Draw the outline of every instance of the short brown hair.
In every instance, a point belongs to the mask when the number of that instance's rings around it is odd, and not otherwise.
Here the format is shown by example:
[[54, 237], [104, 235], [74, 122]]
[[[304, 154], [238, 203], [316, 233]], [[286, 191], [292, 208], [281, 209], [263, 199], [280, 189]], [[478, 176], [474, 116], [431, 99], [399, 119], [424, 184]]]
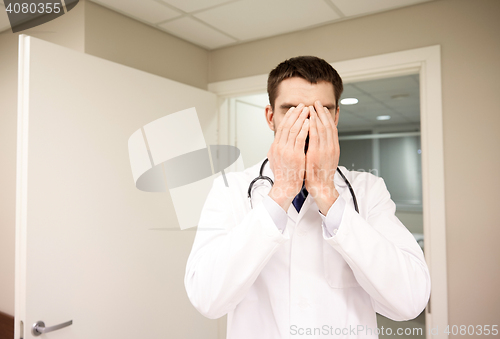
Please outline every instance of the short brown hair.
[[314, 84], [320, 81], [332, 82], [337, 108], [339, 99], [343, 91], [343, 86], [342, 79], [334, 68], [324, 60], [320, 58], [312, 56], [299, 56], [287, 60], [281, 63], [269, 73], [267, 88], [269, 99], [272, 108], [274, 111], [274, 106], [277, 95], [279, 84], [285, 79], [293, 77], [300, 77]]

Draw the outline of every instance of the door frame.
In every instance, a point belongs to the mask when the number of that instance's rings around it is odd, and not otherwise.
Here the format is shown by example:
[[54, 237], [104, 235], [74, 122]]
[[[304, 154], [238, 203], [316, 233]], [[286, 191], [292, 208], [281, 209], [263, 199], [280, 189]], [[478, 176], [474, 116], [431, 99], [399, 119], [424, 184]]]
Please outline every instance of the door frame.
[[[425, 256], [432, 280], [432, 297], [427, 307], [426, 316], [426, 334], [430, 338], [448, 339], [447, 333], [430, 334], [429, 330], [439, 325], [444, 329], [448, 322], [446, 235], [445, 208], [443, 129], [441, 83], [441, 58], [440, 45], [426, 47], [349, 60], [331, 63], [346, 83], [414, 74], [420, 74], [420, 102], [422, 163], [423, 215], [425, 240], [424, 244]], [[218, 129], [218, 144], [231, 144], [235, 132], [231, 130], [230, 97], [266, 92], [268, 73], [254, 76], [224, 81], [209, 83], [208, 89], [219, 96]]]

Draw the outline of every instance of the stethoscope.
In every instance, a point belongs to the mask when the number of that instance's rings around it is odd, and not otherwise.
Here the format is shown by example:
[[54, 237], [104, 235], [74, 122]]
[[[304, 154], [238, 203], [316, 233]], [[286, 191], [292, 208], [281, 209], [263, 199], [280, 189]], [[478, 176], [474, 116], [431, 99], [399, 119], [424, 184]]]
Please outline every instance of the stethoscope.
[[[248, 197], [250, 201], [251, 206], [253, 209], [251, 198], [251, 191], [254, 184], [259, 180], [268, 180], [272, 187], [274, 184], [273, 180], [267, 176], [263, 176], [263, 172], [265, 164], [269, 161], [267, 157], [262, 164], [260, 169], [259, 176], [253, 179], [249, 186], [248, 191]], [[340, 175], [343, 179], [347, 185], [349, 189], [352, 196], [355, 209], [358, 214], [359, 214], [358, 206], [357, 204], [357, 200], [353, 189], [346, 177], [343, 174], [337, 166], [337, 170]]]

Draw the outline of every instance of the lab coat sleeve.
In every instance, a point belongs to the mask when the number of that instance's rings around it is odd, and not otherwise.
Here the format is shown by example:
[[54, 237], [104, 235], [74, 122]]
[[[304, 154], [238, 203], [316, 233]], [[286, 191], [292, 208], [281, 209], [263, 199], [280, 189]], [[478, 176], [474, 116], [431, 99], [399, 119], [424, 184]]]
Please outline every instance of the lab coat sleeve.
[[283, 233], [286, 227], [288, 217], [287, 214], [281, 206], [268, 195], [262, 200], [262, 204], [263, 204], [273, 220], [277, 228]]
[[318, 212], [322, 220], [322, 224], [323, 232], [324, 236], [329, 238], [330, 237], [337, 232], [338, 228], [340, 225], [345, 207], [346, 204], [344, 199], [337, 199], [332, 205], [328, 211], [325, 217], [318, 209]]
[[235, 206], [241, 199], [242, 191], [238, 191], [238, 184], [235, 178], [228, 173], [227, 178], [230, 186], [226, 188], [220, 177], [216, 178], [202, 210], [195, 241], [187, 263], [184, 283], [190, 301], [199, 312], [205, 316], [212, 319], [219, 318], [235, 308], [244, 297], [268, 261], [283, 243], [290, 238], [287, 230], [281, 233], [263, 204], [258, 204], [244, 215], [238, 214]]
[[366, 210], [366, 220], [353, 209], [352, 205], [346, 205], [339, 228], [334, 236], [327, 238], [324, 234], [324, 239], [340, 253], [352, 270], [355, 277], [359, 284], [370, 296], [375, 311], [393, 320], [402, 321], [412, 319], [418, 316], [425, 307], [429, 299], [431, 285], [429, 272], [421, 249], [411, 234], [395, 215], [396, 205], [390, 198], [390, 195], [382, 178], [372, 177], [374, 183], [366, 188], [366, 201], [370, 202], [363, 206]]

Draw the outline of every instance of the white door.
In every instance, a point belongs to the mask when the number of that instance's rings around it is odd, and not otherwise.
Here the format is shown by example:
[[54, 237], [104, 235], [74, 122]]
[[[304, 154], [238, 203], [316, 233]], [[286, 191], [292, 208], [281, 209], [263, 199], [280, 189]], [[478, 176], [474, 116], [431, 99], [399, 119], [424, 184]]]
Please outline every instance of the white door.
[[19, 89], [16, 236], [16, 321], [15, 338], [34, 338], [30, 327], [39, 320], [49, 327], [73, 320], [73, 325], [42, 335], [42, 338], [87, 339], [110, 338], [130, 339], [147, 338], [217, 338], [218, 321], [205, 319], [191, 306], [184, 289], [183, 280], [187, 258], [195, 235], [194, 228], [180, 231], [169, 193], [151, 193], [140, 191], [135, 187], [130, 165], [127, 143], [133, 132], [150, 122], [171, 113], [195, 106], [208, 144], [215, 142], [216, 96], [208, 92], [29, 37], [21, 36]]

